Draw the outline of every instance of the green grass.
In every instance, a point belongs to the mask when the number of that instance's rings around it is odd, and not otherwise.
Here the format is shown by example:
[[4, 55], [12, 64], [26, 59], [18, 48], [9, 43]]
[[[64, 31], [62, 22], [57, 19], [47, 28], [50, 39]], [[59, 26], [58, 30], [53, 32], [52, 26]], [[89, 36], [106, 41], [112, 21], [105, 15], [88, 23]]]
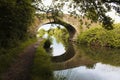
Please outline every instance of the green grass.
[[85, 44], [91, 46], [91, 45], [94, 46], [98, 46], [96, 47], [100, 46], [109, 47], [116, 48], [120, 48], [120, 24], [116, 24], [115, 26], [114, 24], [114, 29], [112, 30], [107, 30], [101, 27], [91, 28], [82, 33], [78, 36], [77, 42], [80, 43]]
[[48, 55], [43, 47], [45, 40], [43, 40], [40, 44], [36, 52], [36, 53], [33, 66], [32, 67], [32, 73], [31, 71], [32, 80], [53, 80], [53, 70], [51, 60], [49, 55]]
[[22, 51], [28, 46], [31, 44], [32, 44], [37, 41], [35, 40], [37, 39], [29, 39], [23, 42], [19, 43], [19, 45], [13, 48], [6, 49], [2, 48], [0, 50], [0, 75], [6, 71], [12, 62], [16, 59], [18, 54]]

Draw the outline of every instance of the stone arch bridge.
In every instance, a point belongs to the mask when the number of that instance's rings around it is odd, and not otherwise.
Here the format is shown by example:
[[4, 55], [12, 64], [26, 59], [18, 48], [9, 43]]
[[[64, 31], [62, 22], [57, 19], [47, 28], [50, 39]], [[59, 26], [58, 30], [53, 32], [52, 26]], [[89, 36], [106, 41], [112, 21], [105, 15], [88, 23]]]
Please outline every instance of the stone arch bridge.
[[[91, 24], [91, 20], [88, 20], [84, 18], [85, 19], [81, 19], [82, 20], [82, 24], [81, 26], [80, 19], [80, 18], [75, 18], [75, 16], [71, 16], [67, 14], [65, 14], [61, 17], [57, 17], [55, 21], [53, 18], [48, 18], [47, 19], [46, 14], [40, 14], [39, 16], [38, 14], [39, 22], [39, 26], [36, 26], [35, 30], [36, 29], [35, 31], [37, 32], [38, 29], [43, 25], [51, 23], [59, 24], [64, 26], [68, 31], [70, 36], [70, 40], [74, 41], [77, 37], [77, 35], [82, 31], [84, 31], [89, 28], [86, 26], [86, 22], [90, 24]], [[92, 23], [91, 27], [92, 26], [95, 26], [96, 24], [97, 23]]]

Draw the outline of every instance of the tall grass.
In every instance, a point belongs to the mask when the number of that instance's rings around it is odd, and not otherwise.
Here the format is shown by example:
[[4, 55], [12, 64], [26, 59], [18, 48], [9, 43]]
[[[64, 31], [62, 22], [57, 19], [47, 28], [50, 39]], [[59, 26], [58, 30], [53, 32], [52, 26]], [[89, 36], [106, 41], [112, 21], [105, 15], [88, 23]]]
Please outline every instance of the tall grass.
[[48, 55], [43, 47], [45, 40], [41, 42], [36, 52], [36, 53], [33, 66], [32, 67], [32, 73], [31, 71], [32, 80], [53, 80], [53, 72], [51, 60], [49, 55]]

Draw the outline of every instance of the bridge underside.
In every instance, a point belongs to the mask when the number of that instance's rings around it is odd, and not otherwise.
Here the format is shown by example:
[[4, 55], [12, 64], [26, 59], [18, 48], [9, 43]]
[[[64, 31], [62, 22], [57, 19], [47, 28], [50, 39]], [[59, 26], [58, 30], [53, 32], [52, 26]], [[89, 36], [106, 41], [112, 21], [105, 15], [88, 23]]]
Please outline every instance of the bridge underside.
[[75, 28], [71, 25], [67, 23], [60, 21], [52, 21], [54, 22], [49, 22], [44, 24], [59, 24], [63, 26], [67, 29], [68, 32], [70, 37], [69, 36], [69, 40], [72, 40], [73, 39], [76, 32]]

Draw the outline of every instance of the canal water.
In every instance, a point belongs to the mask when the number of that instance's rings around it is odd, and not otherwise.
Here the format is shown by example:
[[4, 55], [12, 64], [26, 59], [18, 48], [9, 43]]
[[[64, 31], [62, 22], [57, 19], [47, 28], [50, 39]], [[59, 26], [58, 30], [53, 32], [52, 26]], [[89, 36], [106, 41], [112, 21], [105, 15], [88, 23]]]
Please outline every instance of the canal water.
[[[88, 47], [83, 45], [79, 45], [71, 42], [72, 41], [68, 41], [66, 42], [65, 40], [59, 41], [56, 40], [60, 40], [54, 36], [49, 36], [51, 39], [52, 45], [51, 43], [50, 50], [52, 50], [47, 53], [50, 54], [52, 58], [52, 60], [54, 67], [54, 75], [56, 79], [57, 80], [120, 80], [120, 50], [118, 49], [102, 48]], [[48, 34], [44, 34], [43, 38], [47, 38], [48, 36]], [[51, 27], [51, 25], [47, 25], [50, 27]]]

